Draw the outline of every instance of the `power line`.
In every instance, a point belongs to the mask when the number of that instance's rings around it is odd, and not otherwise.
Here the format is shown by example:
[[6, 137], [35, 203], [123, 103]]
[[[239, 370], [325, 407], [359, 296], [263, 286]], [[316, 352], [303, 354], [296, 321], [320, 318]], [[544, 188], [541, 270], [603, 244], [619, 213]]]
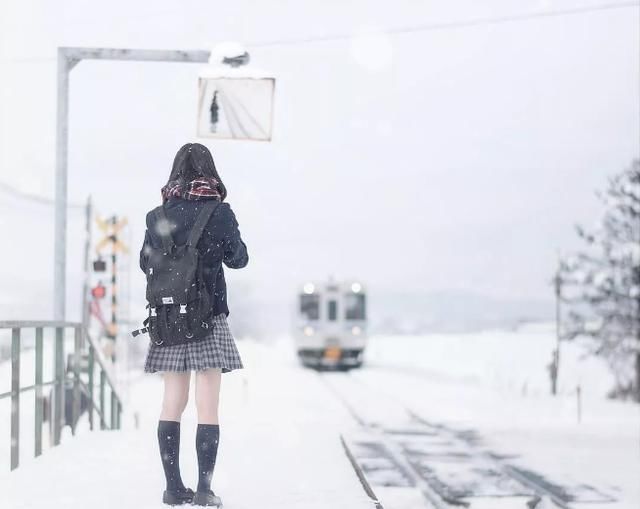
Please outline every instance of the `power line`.
[[[527, 21], [545, 18], [579, 15], [589, 13], [640, 7], [640, 1], [622, 1], [611, 3], [555, 10], [532, 12], [524, 14], [509, 15], [503, 16], [474, 18], [467, 20], [452, 21], [382, 29], [376, 32], [391, 35], [398, 35], [432, 31], [438, 31], [452, 29], [460, 29]], [[324, 36], [315, 36], [269, 41], [256, 41], [245, 44], [248, 47], [257, 48], [275, 46], [282, 46], [348, 40], [354, 37], [354, 34], [336, 34]], [[0, 58], [0, 61], [14, 63], [34, 63], [56, 61], [55, 57], [34, 56], [34, 57]]]
[[[426, 24], [384, 29], [374, 32], [378, 34], [399, 35], [430, 31], [438, 31], [452, 29], [474, 28], [480, 26], [495, 25], [546, 18], [578, 15], [587, 13], [640, 7], [640, 1], [626, 1], [613, 3], [547, 11], [532, 12], [526, 14], [478, 18], [466, 20]], [[310, 37], [295, 39], [287, 39], [264, 42], [247, 43], [247, 47], [263, 47], [327, 42], [352, 39], [354, 34], [336, 34], [326, 36]]]
[[[55, 200], [47, 197], [23, 192], [5, 183], [0, 182], [0, 191], [13, 196], [20, 199], [26, 200], [45, 205], [49, 205], [51, 206], [55, 204]], [[85, 208], [86, 204], [68, 202], [67, 205], [70, 208]]]

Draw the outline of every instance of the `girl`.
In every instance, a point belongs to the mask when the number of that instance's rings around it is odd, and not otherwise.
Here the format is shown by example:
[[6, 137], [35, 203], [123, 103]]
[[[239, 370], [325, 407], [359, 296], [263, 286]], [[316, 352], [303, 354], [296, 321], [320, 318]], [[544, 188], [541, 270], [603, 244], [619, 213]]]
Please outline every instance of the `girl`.
[[[211, 332], [202, 340], [170, 346], [158, 346], [150, 342], [144, 368], [146, 373], [163, 372], [164, 396], [157, 431], [161, 459], [166, 479], [166, 489], [163, 494], [163, 502], [170, 505], [189, 503], [202, 506], [221, 506], [221, 500], [211, 489], [211, 479], [215, 464], [219, 440], [218, 405], [221, 374], [236, 369], [242, 369], [243, 365], [227, 322], [228, 311], [223, 264], [230, 268], [244, 268], [248, 261], [247, 249], [241, 238], [236, 219], [230, 205], [224, 202], [227, 192], [217, 172], [210, 152], [204, 145], [188, 143], [179, 149], [175, 157], [169, 180], [161, 190], [164, 211], [170, 225], [170, 233], [176, 246], [185, 243], [204, 200], [217, 200], [221, 202], [213, 212], [197, 245], [204, 266], [203, 277], [212, 297], [211, 319], [213, 324]], [[195, 396], [198, 419], [196, 435], [196, 449], [199, 472], [196, 492], [182, 484], [179, 467], [180, 421], [188, 400], [191, 371], [195, 371]], [[140, 256], [140, 268], [146, 272], [148, 246], [159, 248], [162, 244], [154, 214], [149, 213], [146, 220], [147, 228]]]

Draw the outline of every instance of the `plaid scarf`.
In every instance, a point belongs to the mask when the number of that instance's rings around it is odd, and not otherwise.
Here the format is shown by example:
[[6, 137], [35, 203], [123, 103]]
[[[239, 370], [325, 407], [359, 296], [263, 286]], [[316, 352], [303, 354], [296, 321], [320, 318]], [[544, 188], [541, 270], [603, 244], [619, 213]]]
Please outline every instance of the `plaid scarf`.
[[190, 181], [185, 185], [178, 181], [169, 181], [166, 185], [161, 188], [161, 192], [163, 203], [170, 197], [176, 196], [186, 200], [201, 200], [212, 199], [221, 200], [221, 195], [218, 188], [218, 182], [215, 178], [201, 177]]

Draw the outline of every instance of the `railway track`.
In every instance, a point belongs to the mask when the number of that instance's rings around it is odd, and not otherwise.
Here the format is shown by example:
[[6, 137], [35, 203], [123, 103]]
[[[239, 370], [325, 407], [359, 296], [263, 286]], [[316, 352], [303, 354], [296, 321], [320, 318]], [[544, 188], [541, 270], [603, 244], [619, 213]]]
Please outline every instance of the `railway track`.
[[362, 481], [379, 508], [406, 507], [428, 509], [559, 509], [578, 509], [600, 503], [605, 505], [616, 500], [591, 487], [583, 485], [565, 486], [547, 480], [544, 476], [509, 463], [508, 459], [493, 454], [480, 447], [473, 432], [457, 430], [426, 420], [391, 394], [372, 386], [350, 373], [318, 372], [319, 379], [345, 407], [353, 417], [356, 424], [355, 429], [342, 433], [342, 440], [348, 455]]

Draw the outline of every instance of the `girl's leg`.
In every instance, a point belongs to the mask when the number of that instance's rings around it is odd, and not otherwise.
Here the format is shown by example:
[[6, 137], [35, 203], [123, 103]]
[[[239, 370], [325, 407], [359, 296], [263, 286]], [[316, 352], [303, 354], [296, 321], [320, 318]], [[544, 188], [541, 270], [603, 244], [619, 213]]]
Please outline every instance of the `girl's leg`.
[[173, 493], [186, 490], [180, 476], [179, 461], [180, 433], [180, 420], [188, 400], [190, 377], [190, 373], [165, 372], [163, 376], [164, 382], [164, 395], [157, 433], [161, 458], [166, 480], [166, 490]]
[[160, 420], [174, 421], [179, 422], [188, 402], [190, 379], [191, 372], [163, 372], [164, 388], [164, 393], [161, 412], [160, 416]]
[[196, 436], [196, 446], [199, 469], [199, 477], [197, 491], [201, 493], [209, 492], [216, 459], [219, 440], [218, 407], [221, 376], [221, 369], [210, 368], [205, 370], [196, 372], [196, 404], [198, 416], [198, 424]]
[[218, 407], [221, 378], [221, 370], [216, 368], [210, 368], [208, 369], [196, 372], [196, 381], [195, 394], [198, 419], [198, 424], [218, 424]]

